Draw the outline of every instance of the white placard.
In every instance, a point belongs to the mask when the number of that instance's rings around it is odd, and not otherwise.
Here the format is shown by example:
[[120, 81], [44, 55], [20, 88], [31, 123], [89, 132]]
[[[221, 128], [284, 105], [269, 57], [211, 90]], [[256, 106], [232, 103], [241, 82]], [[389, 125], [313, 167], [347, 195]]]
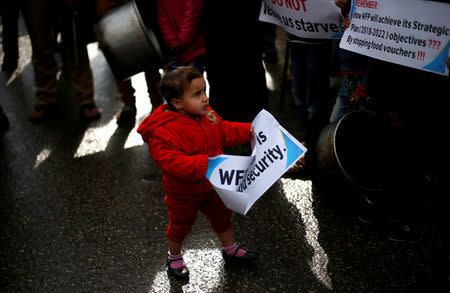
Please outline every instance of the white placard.
[[264, 0], [261, 7], [259, 19], [261, 21], [277, 24], [284, 28], [288, 32], [294, 35], [305, 38], [338, 39], [342, 37], [342, 29], [340, 25], [342, 21], [340, 12], [340, 8], [335, 5], [333, 0]]
[[350, 27], [345, 32], [340, 43], [341, 48], [375, 58], [410, 67], [443, 75], [448, 75], [449, 71], [445, 64], [449, 55], [450, 43], [450, 4], [441, 3], [432, 1], [414, 0], [397, 0], [393, 1], [383, 0], [370, 1], [362, 0], [353, 0], [350, 14], [351, 20]]
[[262, 110], [252, 122], [255, 134], [251, 142], [253, 150], [251, 156], [220, 155], [209, 159], [209, 164], [206, 176], [209, 180], [227, 207], [235, 211], [245, 215], [254, 203], [300, 158], [304, 155], [307, 149], [282, 127], [277, 121], [269, 112]]

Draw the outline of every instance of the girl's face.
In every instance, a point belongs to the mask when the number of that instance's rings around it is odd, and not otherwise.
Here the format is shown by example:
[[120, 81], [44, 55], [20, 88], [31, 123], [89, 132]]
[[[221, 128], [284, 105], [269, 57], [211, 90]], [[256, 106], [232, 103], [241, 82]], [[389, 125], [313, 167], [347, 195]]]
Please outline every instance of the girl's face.
[[207, 112], [207, 108], [209, 104], [209, 99], [206, 95], [206, 81], [202, 78], [197, 78], [192, 80], [188, 88], [184, 92], [183, 96], [179, 98], [173, 99], [173, 104], [176, 109], [181, 113], [188, 114], [194, 116], [198, 116], [203, 115]]

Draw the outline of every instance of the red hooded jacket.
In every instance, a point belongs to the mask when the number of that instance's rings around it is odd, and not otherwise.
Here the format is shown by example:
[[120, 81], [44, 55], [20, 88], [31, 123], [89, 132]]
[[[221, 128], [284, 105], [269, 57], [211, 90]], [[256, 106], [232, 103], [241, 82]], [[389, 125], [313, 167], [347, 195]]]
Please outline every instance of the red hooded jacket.
[[212, 123], [205, 115], [195, 118], [169, 110], [168, 104], [163, 104], [140, 124], [137, 130], [142, 136], [143, 140], [148, 143], [150, 155], [162, 170], [163, 180], [163, 186], [167, 193], [193, 193], [210, 191], [213, 187], [205, 176], [208, 168], [208, 157], [213, 157], [223, 153], [222, 147], [238, 145], [249, 141], [251, 136], [250, 129], [252, 123], [244, 123], [224, 121], [214, 112], [217, 117], [217, 123]]
[[158, 0], [157, 5], [158, 21], [163, 39], [169, 48], [173, 48], [174, 44], [180, 44], [185, 48], [181, 54], [181, 61], [184, 65], [194, 58], [205, 53], [206, 52], [204, 40], [204, 36], [202, 27], [203, 7], [203, 0]]

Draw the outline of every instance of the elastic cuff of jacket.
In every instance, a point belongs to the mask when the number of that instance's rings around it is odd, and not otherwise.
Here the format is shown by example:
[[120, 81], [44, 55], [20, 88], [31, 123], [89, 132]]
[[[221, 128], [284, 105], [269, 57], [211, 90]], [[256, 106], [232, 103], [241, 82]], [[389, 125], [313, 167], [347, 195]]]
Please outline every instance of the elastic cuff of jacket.
[[362, 85], [359, 86], [359, 87], [355, 89], [354, 93], [362, 97], [367, 97], [368, 93], [368, 88], [366, 86]]
[[254, 134], [254, 133], [251, 132], [252, 123], [248, 123], [249, 125], [249, 131], [248, 129], [249, 133], [249, 139], [251, 139]]
[[201, 174], [205, 174], [202, 177], [203, 179], [206, 174], [208, 170], [209, 165], [208, 156], [209, 155], [199, 155], [201, 156], [200, 160], [202, 167], [201, 165], [201, 169], [203, 169], [201, 173]]

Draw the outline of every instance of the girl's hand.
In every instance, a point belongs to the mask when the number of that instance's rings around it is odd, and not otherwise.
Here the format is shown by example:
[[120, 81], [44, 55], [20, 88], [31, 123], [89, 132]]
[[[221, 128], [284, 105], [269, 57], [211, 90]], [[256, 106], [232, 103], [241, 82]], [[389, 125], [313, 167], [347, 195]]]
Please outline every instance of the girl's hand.
[[346, 7], [345, 6], [348, 2], [348, 0], [335, 0], [335, 5], [336, 5], [340, 8]]
[[350, 97], [350, 103], [354, 104], [358, 104], [362, 103], [365, 99], [366, 97], [359, 95], [355, 93], [353, 93]]
[[347, 16], [343, 19], [342, 26], [342, 27], [344, 30], [348, 28], [350, 24], [349, 16], [347, 13]]

